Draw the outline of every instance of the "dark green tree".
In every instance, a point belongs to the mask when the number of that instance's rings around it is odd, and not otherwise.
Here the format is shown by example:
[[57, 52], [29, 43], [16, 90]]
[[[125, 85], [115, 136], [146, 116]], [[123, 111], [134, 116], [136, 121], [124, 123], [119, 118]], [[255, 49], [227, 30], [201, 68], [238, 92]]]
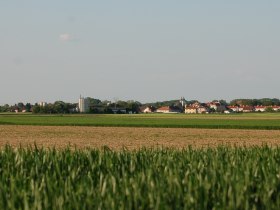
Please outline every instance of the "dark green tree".
[[30, 103], [26, 103], [25, 107], [27, 112], [30, 112], [32, 107]]
[[274, 112], [273, 108], [271, 107], [266, 107], [265, 111], [268, 112]]

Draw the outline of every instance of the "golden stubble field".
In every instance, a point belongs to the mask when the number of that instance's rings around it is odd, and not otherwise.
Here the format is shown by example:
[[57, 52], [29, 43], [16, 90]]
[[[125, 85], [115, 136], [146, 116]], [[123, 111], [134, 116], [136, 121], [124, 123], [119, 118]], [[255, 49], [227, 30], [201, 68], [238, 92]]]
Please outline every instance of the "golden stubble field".
[[116, 150], [124, 148], [131, 149], [138, 149], [142, 147], [157, 147], [182, 148], [187, 147], [190, 145], [195, 148], [208, 146], [213, 147], [220, 145], [241, 146], [260, 146], [264, 144], [271, 146], [275, 146], [280, 145], [280, 131], [274, 130], [251, 130], [217, 129], [197, 129], [175, 128], [135, 128], [113, 127], [84, 127], [62, 126], [18, 126], [0, 125], [0, 145], [1, 147], [7, 144], [11, 145], [14, 147], [33, 145], [35, 142], [37, 146], [63, 148], [68, 147], [66, 146], [81, 148], [100, 148], [104, 145]]

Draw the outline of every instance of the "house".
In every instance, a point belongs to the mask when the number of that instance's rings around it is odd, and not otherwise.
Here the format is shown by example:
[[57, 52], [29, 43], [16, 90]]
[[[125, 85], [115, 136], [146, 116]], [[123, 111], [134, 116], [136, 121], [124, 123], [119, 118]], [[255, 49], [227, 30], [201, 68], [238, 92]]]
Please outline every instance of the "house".
[[193, 106], [185, 106], [185, 113], [188, 114], [196, 114], [197, 112], [197, 108]]
[[209, 106], [208, 108], [207, 104], [201, 103], [195, 102], [197, 103], [192, 104], [188, 106], [185, 106], [185, 113], [189, 114], [193, 114], [200, 113], [198, 114], [205, 113], [209, 113]]
[[164, 106], [159, 108], [155, 111], [158, 113], [181, 113], [181, 110], [179, 108], [172, 106]]
[[144, 106], [140, 107], [140, 112], [143, 113], [152, 113], [156, 111], [156, 108], [153, 106]]
[[256, 106], [254, 107], [256, 112], [265, 112], [267, 107], [265, 106]]
[[[240, 112], [239, 106], [229, 106], [227, 107], [230, 111], [231, 110], [234, 112]], [[243, 112], [243, 109], [242, 110]]]
[[210, 110], [209, 109], [207, 106], [202, 106], [202, 105], [197, 108], [197, 113], [201, 114], [205, 113], [209, 113]]
[[197, 102], [194, 103], [190, 105], [190, 106], [198, 108], [200, 105], [201, 107], [201, 103]]
[[243, 112], [243, 106], [239, 106], [238, 108], [239, 112]]
[[275, 111], [280, 111], [280, 106], [272, 106], [272, 109]]
[[242, 106], [242, 110], [244, 113], [253, 112], [254, 111], [254, 107], [252, 106]]
[[211, 109], [213, 109], [217, 112], [224, 112], [226, 110], [226, 106], [221, 104], [220, 102], [216, 101], [215, 102], [211, 102], [207, 103], [207, 106]]

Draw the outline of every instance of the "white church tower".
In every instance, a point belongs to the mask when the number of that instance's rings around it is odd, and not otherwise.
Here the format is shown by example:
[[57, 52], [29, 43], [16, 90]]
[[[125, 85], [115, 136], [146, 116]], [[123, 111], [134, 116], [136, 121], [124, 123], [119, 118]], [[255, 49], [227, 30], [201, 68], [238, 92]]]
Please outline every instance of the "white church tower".
[[181, 97], [180, 102], [183, 108], [185, 107], [186, 101], [184, 97]]

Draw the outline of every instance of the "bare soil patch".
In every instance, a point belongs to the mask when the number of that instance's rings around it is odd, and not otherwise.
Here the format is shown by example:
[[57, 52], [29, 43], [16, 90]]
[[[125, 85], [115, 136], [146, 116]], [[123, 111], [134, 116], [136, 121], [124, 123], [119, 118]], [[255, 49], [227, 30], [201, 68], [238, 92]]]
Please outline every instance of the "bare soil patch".
[[264, 144], [272, 146], [280, 146], [280, 131], [274, 130], [242, 130], [220, 129], [198, 129], [176, 128], [134, 128], [112, 127], [87, 127], [59, 126], [20, 126], [0, 125], [0, 147], [8, 144], [14, 147], [33, 145], [35, 142], [37, 146], [63, 148], [68, 147], [66, 146], [81, 148], [100, 148], [103, 146], [107, 146], [113, 149], [120, 149], [124, 148], [131, 149], [138, 149], [142, 147], [158, 147], [181, 148], [187, 147], [191, 145], [193, 147], [203, 147], [207, 146], [214, 147], [219, 145], [242, 146], [260, 146]]

